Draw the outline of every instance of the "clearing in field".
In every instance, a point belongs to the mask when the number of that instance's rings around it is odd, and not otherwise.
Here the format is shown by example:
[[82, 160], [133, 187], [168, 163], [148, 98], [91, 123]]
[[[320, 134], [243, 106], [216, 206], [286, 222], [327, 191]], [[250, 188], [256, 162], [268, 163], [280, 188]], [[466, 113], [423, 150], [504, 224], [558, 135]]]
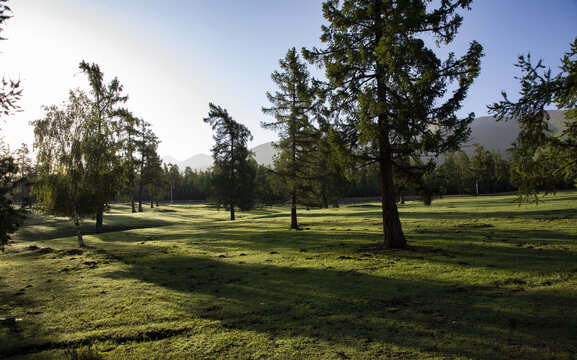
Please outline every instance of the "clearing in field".
[[338, 209], [302, 211], [302, 231], [290, 231], [290, 209], [278, 207], [237, 214], [237, 221], [227, 221], [228, 215], [205, 204], [165, 206], [134, 215], [125, 206], [116, 206], [105, 217], [105, 234], [85, 236], [87, 248], [78, 250], [72, 223], [59, 219], [30, 218], [0, 260], [0, 358], [27, 359], [72, 359], [76, 357], [111, 359], [179, 359], [184, 358], [289, 359], [573, 359], [577, 351], [577, 192], [565, 192], [549, 198], [538, 206], [517, 206], [513, 196], [451, 197], [434, 202], [430, 208], [414, 202], [400, 206], [401, 218], [411, 249], [376, 252], [381, 236], [380, 209], [376, 204], [345, 205]]

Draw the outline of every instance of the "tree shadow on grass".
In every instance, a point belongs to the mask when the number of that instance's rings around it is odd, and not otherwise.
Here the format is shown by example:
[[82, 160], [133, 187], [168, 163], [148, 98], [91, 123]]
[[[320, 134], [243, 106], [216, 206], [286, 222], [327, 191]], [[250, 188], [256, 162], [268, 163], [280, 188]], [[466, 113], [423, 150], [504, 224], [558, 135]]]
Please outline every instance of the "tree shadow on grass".
[[[67, 218], [35, 216], [29, 216], [24, 224], [14, 236], [14, 240], [24, 242], [48, 241], [50, 240], [68, 237], [76, 237], [76, 230], [73, 221]], [[104, 228], [104, 234], [128, 230], [154, 228], [173, 224], [168, 221], [157, 219], [135, 218], [127, 218], [124, 216], [112, 216], [105, 217]], [[94, 224], [90, 221], [85, 220], [81, 224], [81, 230], [84, 235], [90, 235], [94, 234]]]
[[295, 337], [306, 337], [320, 342], [354, 348], [361, 353], [374, 354], [375, 349], [390, 346], [399, 346], [417, 353], [427, 353], [439, 356], [465, 356], [475, 359], [499, 358], [506, 354], [510, 357], [528, 357], [533, 349], [538, 349], [537, 358], [564, 358], [577, 351], [577, 332], [567, 332], [575, 327], [574, 319], [561, 313], [543, 318], [499, 306], [497, 299], [512, 299], [528, 308], [540, 303], [557, 304], [570, 304], [574, 299], [554, 291], [524, 296], [509, 289], [486, 287], [460, 289], [453, 284], [430, 280], [389, 278], [353, 271], [343, 271], [243, 263], [242, 256], [235, 259], [219, 260], [197, 257], [167, 255], [162, 257], [143, 259], [137, 263], [126, 266], [126, 270], [103, 275], [113, 279], [137, 279], [178, 292], [178, 305], [192, 316], [220, 321], [225, 327], [269, 334], [270, 338]]

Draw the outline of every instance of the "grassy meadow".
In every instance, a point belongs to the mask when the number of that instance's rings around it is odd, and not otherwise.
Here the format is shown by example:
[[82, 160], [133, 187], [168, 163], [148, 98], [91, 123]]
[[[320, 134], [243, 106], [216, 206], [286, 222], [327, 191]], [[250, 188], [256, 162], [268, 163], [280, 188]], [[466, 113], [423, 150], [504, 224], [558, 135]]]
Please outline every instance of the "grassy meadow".
[[[298, 212], [303, 231], [290, 231], [289, 208], [277, 207], [239, 213], [236, 222], [227, 221], [228, 213], [203, 204], [166, 205], [133, 215], [126, 206], [117, 205], [105, 217], [105, 234], [84, 236], [88, 248], [77, 249], [73, 224], [65, 219], [32, 217], [14, 237], [15, 242], [0, 256], [0, 323], [0, 358], [18, 359], [438, 359], [576, 359], [577, 346], [577, 192], [566, 192], [545, 198], [538, 206], [514, 204], [515, 196], [450, 197], [436, 201], [429, 208], [413, 201], [400, 206], [401, 220], [411, 249], [378, 252], [377, 247], [382, 235], [379, 204], [368, 203], [345, 205], [338, 208]], [[85, 221], [86, 231], [91, 232], [92, 221]]]

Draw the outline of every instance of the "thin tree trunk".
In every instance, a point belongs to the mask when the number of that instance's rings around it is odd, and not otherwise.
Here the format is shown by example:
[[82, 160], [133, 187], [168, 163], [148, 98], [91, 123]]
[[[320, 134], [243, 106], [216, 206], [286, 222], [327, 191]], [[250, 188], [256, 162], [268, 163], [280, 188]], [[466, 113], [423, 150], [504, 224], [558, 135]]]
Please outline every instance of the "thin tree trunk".
[[136, 213], [135, 204], [134, 194], [132, 194], [132, 199], [131, 203], [132, 209], [132, 213]]
[[139, 204], [138, 208], [138, 212], [143, 212], [142, 203], [142, 199], [143, 185], [142, 180], [140, 180], [139, 185], [139, 196], [138, 194], [139, 199], [138, 200]]
[[78, 244], [80, 248], [85, 247], [85, 245], [83, 239], [82, 232], [80, 226], [80, 222], [76, 206], [76, 200], [75, 191], [73, 191], [73, 188], [71, 183], [69, 180], [68, 185], [68, 193], [71, 200], [72, 198], [72, 206], [74, 223], [77, 231], [77, 234]]
[[296, 204], [296, 191], [293, 190], [293, 192], [291, 198], [291, 229], [299, 230], [298, 229], [297, 213]]
[[328, 199], [327, 197], [326, 186], [324, 183], [321, 187], [322, 199], [324, 208], [327, 209], [329, 208]]
[[96, 215], [96, 220], [95, 233], [98, 234], [102, 233], [103, 229], [103, 211], [99, 211]]
[[75, 204], [73, 204], [73, 210], [74, 222], [77, 232], [77, 234], [78, 244], [80, 248], [86, 247], [84, 243], [79, 219]]
[[[402, 229], [398, 212], [394, 187], [392, 168], [392, 157], [389, 140], [388, 118], [387, 111], [382, 111], [378, 116], [378, 135], [380, 179], [384, 242], [382, 246], [384, 249], [399, 248], [405, 248], [407, 245]], [[384, 81], [384, 70], [379, 64], [376, 69], [377, 89], [378, 104], [387, 104], [388, 89]], [[376, 29], [380, 29], [375, 34], [375, 43], [379, 44], [383, 35], [380, 31], [382, 22], [380, 5], [381, 1], [375, 2], [376, 7], [374, 10]]]
[[236, 197], [235, 180], [234, 175], [235, 165], [235, 160], [234, 142], [234, 138], [231, 133], [231, 142], [230, 151], [231, 155], [230, 178], [230, 199], [229, 203], [230, 211], [230, 220], [233, 221], [235, 220], [235, 201]]

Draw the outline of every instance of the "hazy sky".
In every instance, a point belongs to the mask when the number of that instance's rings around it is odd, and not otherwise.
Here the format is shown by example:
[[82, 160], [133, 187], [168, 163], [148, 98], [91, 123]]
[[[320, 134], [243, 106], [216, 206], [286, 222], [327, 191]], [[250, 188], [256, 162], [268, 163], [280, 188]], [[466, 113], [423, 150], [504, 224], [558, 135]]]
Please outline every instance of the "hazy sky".
[[[1, 133], [14, 151], [23, 142], [33, 144], [33, 131], [28, 122], [42, 117], [41, 105], [59, 104], [67, 98], [69, 89], [78, 87], [87, 89], [87, 80], [77, 67], [81, 60], [98, 63], [107, 80], [117, 76], [130, 98], [126, 107], [136, 115], [153, 124], [153, 129], [162, 142], [158, 149], [162, 156], [169, 155], [181, 160], [199, 153], [209, 154], [213, 144], [211, 128], [201, 120], [208, 114], [208, 103], [213, 102], [226, 108], [235, 120], [246, 125], [254, 135], [251, 147], [276, 139], [275, 133], [260, 128], [260, 122], [270, 120], [262, 114], [261, 108], [268, 105], [265, 92], [277, 90], [269, 77], [289, 48], [320, 46], [320, 28], [324, 21], [321, 8], [322, 0], [166, 0], [162, 2], [142, 0], [12, 0], [7, 3], [12, 8], [14, 17], [8, 21], [1, 35], [9, 39], [0, 43], [0, 73], [7, 78], [22, 80], [23, 97], [19, 104], [23, 111], [0, 121]], [[477, 116], [487, 115], [486, 105], [499, 99], [503, 89], [513, 95], [519, 89], [514, 76], [519, 74], [514, 66], [518, 55], [530, 52], [535, 59], [542, 58], [556, 71], [561, 57], [577, 34], [577, 0], [476, 0], [465, 16], [464, 24], [450, 50], [462, 56], [471, 40], [478, 40], [485, 48], [481, 75], [470, 92], [460, 115], [475, 112]]]

